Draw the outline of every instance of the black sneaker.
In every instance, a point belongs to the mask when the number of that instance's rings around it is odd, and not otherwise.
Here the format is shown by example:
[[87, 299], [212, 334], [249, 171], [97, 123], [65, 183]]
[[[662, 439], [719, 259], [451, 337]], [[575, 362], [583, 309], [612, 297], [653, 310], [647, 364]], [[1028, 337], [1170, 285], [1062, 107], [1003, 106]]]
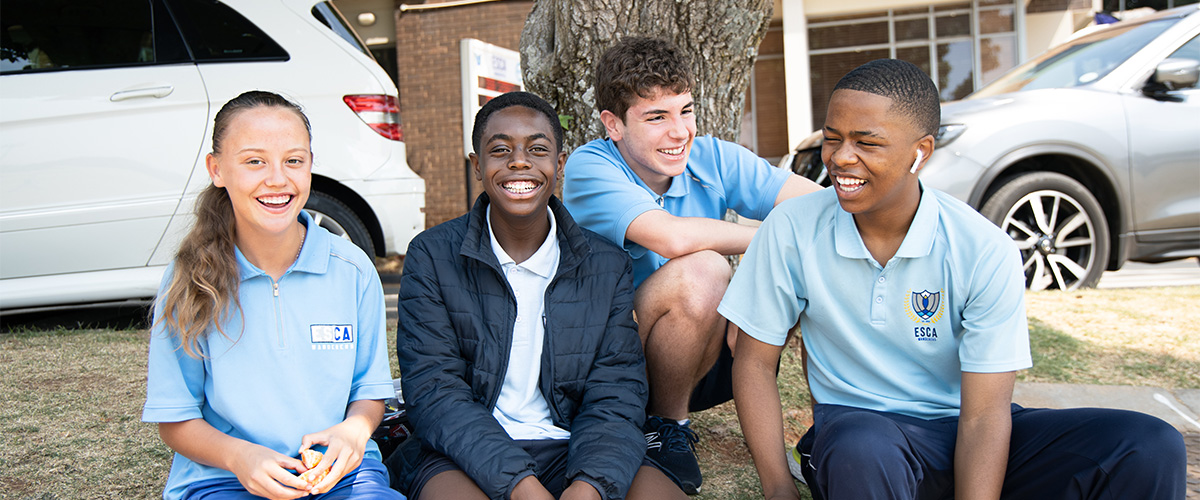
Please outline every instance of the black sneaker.
[[680, 424], [673, 420], [655, 416], [650, 416], [644, 427], [647, 445], [646, 458], [672, 480], [688, 495], [696, 495], [701, 491], [702, 476], [694, 450], [694, 445], [699, 439], [687, 424]]

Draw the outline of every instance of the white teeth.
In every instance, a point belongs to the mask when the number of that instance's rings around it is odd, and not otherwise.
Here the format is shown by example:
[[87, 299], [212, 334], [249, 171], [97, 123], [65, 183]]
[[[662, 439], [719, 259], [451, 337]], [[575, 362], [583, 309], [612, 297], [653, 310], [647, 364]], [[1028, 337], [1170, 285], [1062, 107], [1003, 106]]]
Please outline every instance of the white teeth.
[[669, 155], [681, 155], [685, 149], [682, 145], [681, 147], [673, 149], [661, 149], [661, 151]]
[[533, 181], [524, 180], [526, 181], [513, 181], [507, 182], [502, 185], [505, 190], [515, 194], [524, 194], [534, 190], [540, 185]]
[[847, 187], [852, 187], [864, 184], [866, 180], [860, 179], [849, 178], [843, 177], [836, 177], [835, 179], [839, 185]]
[[269, 195], [257, 198], [261, 203], [269, 205], [282, 205], [288, 203], [292, 197], [289, 195]]

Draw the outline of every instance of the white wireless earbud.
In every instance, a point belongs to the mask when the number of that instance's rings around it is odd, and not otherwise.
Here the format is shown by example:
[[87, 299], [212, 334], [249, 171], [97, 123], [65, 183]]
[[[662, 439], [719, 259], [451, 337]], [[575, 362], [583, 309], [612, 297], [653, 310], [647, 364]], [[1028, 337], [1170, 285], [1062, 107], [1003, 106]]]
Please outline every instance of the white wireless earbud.
[[916, 174], [918, 169], [919, 165], [923, 158], [923, 152], [918, 149], [916, 157], [912, 166], [909, 173]]

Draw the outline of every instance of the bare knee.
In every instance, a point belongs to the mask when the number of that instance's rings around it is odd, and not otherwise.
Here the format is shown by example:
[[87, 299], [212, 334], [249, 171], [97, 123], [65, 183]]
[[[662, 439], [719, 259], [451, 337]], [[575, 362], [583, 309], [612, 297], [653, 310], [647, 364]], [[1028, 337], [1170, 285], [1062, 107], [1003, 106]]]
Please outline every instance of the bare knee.
[[639, 310], [670, 309], [695, 317], [704, 317], [713, 315], [728, 284], [732, 273], [730, 265], [724, 256], [712, 251], [702, 251], [672, 259], [645, 280], [640, 287], [637, 307]]

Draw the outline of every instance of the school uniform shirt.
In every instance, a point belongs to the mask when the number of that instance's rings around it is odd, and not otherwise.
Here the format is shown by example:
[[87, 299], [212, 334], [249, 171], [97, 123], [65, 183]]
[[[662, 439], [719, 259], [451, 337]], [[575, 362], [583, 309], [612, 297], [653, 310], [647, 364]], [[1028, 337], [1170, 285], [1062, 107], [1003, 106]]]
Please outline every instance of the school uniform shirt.
[[662, 209], [677, 217], [701, 217], [721, 220], [729, 209], [749, 219], [762, 220], [772, 209], [779, 192], [790, 174], [787, 170], [776, 168], [744, 147], [709, 136], [699, 136], [694, 139], [684, 173], [673, 178], [669, 189], [661, 195], [651, 190], [625, 162], [615, 143], [608, 139], [593, 140], [574, 151], [566, 161], [563, 193], [564, 203], [580, 225], [600, 234], [627, 251], [633, 260], [635, 288], [669, 259], [626, 240], [626, 232], [631, 222], [646, 211]]
[[[501, 390], [492, 413], [510, 437], [515, 440], [550, 439], [568, 439], [571, 433], [554, 425], [547, 402], [538, 387], [542, 365], [531, 360], [541, 360], [545, 336], [544, 319], [544, 298], [546, 290], [557, 270], [560, 254], [557, 236], [557, 224], [548, 207], [547, 216], [550, 221], [550, 229], [545, 240], [534, 254], [520, 264], [516, 263], [501, 246], [495, 236], [495, 231], [489, 231], [491, 247], [513, 292], [516, 304], [516, 313], [509, 357]], [[487, 209], [487, 223], [492, 228], [491, 208], [490, 204]]]
[[[142, 417], [145, 422], [177, 422], [202, 418], [219, 431], [290, 456], [297, 456], [303, 435], [324, 430], [344, 420], [349, 403], [359, 400], [379, 400], [394, 396], [386, 350], [384, 298], [379, 278], [372, 261], [356, 246], [316, 225], [306, 212], [298, 218], [307, 226], [307, 235], [297, 260], [277, 282], [248, 261], [238, 249], [235, 253], [240, 280], [238, 292], [240, 307], [232, 307], [222, 326], [223, 333], [212, 327], [198, 343], [205, 357], [198, 360], [187, 355], [178, 339], [157, 321], [152, 329], [149, 352], [147, 395]], [[167, 499], [179, 498], [188, 485], [199, 480], [236, 477], [231, 472], [194, 462], [176, 453], [163, 496]], [[368, 439], [365, 458], [381, 459], [376, 443]], [[164, 295], [174, 268], [169, 268], [158, 293]], [[161, 306], [156, 306], [156, 319], [161, 313]]]
[[924, 187], [915, 217], [896, 255], [882, 266], [873, 259], [859, 235], [852, 215], [841, 209], [834, 189], [828, 189], [784, 202], [761, 224], [717, 310], [755, 339], [773, 345], [782, 345], [799, 315], [803, 341], [807, 349], [809, 382], [815, 402], [864, 408], [928, 419], [959, 415], [962, 371], [986, 373], [1020, 370], [1032, 366], [1024, 301], [1024, 278], [1018, 250], [1007, 235], [967, 205], [942, 192]]

